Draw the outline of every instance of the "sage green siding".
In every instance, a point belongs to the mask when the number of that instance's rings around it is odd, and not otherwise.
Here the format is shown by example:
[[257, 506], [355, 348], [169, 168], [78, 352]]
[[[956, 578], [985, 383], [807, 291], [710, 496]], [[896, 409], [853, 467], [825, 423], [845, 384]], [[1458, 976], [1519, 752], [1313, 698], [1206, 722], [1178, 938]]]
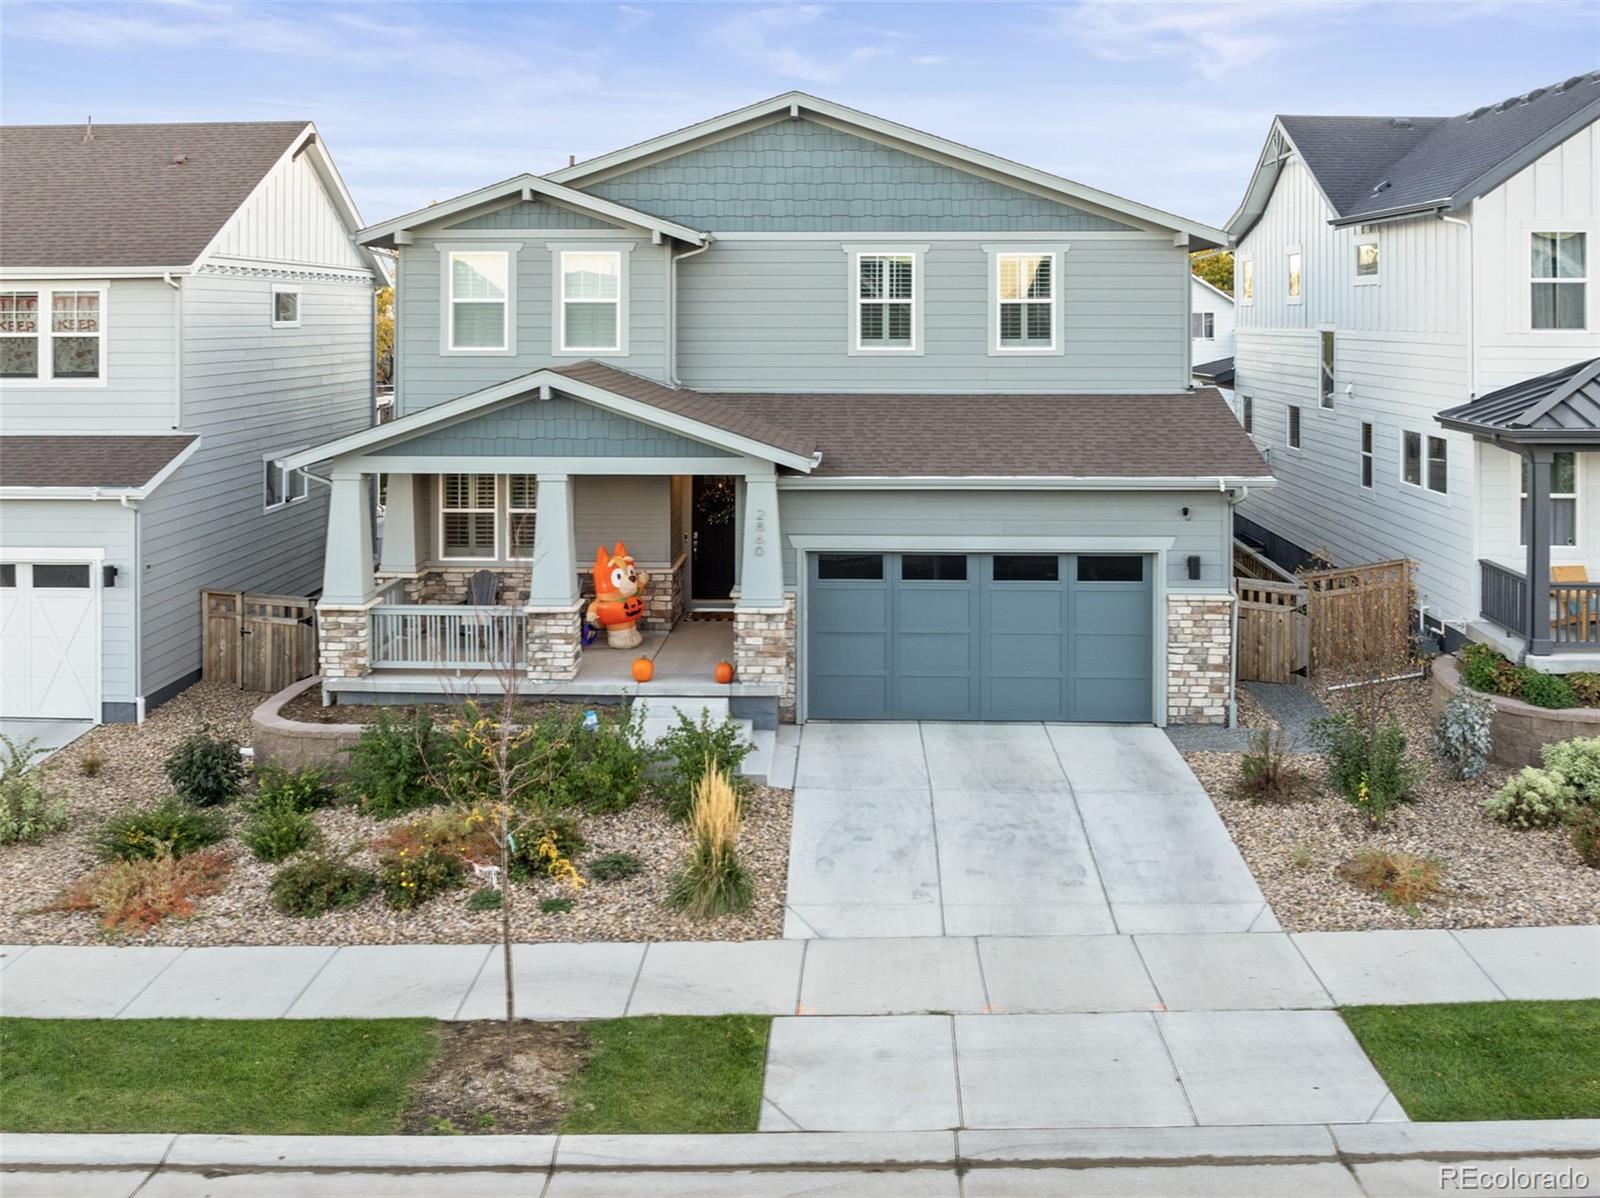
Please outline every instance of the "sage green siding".
[[614, 225], [598, 218], [542, 200], [519, 201], [449, 226], [451, 230], [470, 229], [614, 229]]
[[377, 451], [374, 455], [429, 455], [471, 457], [498, 456], [610, 457], [690, 457], [723, 458], [734, 456], [713, 447], [561, 395], [546, 401], [531, 399], [428, 432]]
[[589, 193], [698, 229], [710, 231], [1115, 231], [1130, 227], [1110, 218], [1041, 197], [971, 173], [804, 119], [787, 119], [587, 186]]

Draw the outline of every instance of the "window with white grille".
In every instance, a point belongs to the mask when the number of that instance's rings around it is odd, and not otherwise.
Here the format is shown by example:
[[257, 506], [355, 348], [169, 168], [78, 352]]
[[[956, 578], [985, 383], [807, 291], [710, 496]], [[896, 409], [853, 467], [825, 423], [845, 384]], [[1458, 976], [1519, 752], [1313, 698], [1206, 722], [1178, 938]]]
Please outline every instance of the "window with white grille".
[[508, 348], [508, 307], [510, 255], [503, 251], [453, 251], [448, 254], [449, 348], [453, 351], [502, 351]]
[[1582, 232], [1532, 232], [1531, 237], [1531, 327], [1536, 330], [1582, 330], [1586, 328], [1586, 235]]
[[534, 550], [537, 486], [536, 476], [527, 474], [514, 474], [506, 477], [507, 535], [508, 555], [517, 559], [532, 559]]
[[1211, 312], [1193, 312], [1191, 316], [1191, 333], [1192, 339], [1203, 340], [1215, 340], [1215, 314]]
[[564, 251], [559, 254], [561, 309], [560, 351], [620, 353], [622, 323], [621, 300], [622, 256], [620, 252], [598, 251]]
[[106, 376], [103, 340], [106, 287], [67, 286], [0, 291], [0, 378], [17, 381], [56, 382], [70, 386], [104, 383]]
[[1055, 347], [1056, 319], [1054, 255], [1045, 253], [1001, 253], [996, 256], [998, 311], [998, 345], [1003, 350], [1051, 350]]
[[863, 254], [857, 255], [858, 349], [910, 350], [915, 348], [915, 315], [916, 257], [911, 254]]
[[489, 474], [447, 474], [440, 476], [440, 556], [447, 558], [488, 560], [496, 557], [496, 476]]

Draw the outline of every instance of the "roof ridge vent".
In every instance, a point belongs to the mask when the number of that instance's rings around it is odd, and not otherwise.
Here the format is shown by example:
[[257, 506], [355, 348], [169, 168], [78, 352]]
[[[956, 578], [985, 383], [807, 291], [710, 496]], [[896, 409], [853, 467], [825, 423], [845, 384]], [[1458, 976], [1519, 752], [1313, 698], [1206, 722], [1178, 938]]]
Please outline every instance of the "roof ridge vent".
[[1467, 118], [1468, 122], [1475, 120], [1490, 111], [1491, 106], [1485, 105], [1479, 107], [1471, 112]]
[[1518, 105], [1521, 101], [1521, 97], [1513, 96], [1503, 101], [1495, 107], [1498, 112], [1506, 112]]
[[1589, 77], [1585, 75], [1577, 75], [1567, 79], [1557, 86], [1556, 90], [1563, 92], [1567, 91], [1578, 85], [1586, 80]]
[[1399, 117], [1391, 118], [1391, 127], [1398, 129], [1410, 128], [1414, 126], [1411, 117]]
[[1548, 88], [1540, 87], [1529, 92], [1523, 99], [1523, 103], [1529, 103], [1534, 101], [1547, 92]]

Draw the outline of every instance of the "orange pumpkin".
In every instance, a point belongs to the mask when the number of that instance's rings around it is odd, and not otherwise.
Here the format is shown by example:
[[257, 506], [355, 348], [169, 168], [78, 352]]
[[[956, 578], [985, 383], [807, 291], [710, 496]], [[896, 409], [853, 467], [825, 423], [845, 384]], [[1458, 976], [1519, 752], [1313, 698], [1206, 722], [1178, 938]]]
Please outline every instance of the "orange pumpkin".
[[714, 673], [715, 681], [720, 684], [727, 684], [731, 682], [734, 676], [734, 666], [729, 662], [725, 660], [717, 663]]
[[649, 682], [653, 676], [653, 661], [646, 657], [638, 657], [632, 664], [631, 670], [634, 680], [641, 683]]

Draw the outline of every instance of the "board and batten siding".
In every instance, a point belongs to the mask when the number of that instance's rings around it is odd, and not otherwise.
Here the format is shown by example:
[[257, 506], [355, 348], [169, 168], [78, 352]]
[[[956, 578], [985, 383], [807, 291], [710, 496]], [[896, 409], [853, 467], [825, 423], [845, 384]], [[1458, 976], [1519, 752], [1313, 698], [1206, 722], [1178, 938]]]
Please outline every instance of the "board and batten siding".
[[137, 631], [135, 613], [138, 607], [140, 579], [135, 511], [115, 501], [21, 500], [0, 501], [0, 543], [9, 551], [17, 551], [16, 560], [26, 560], [26, 549], [103, 549], [103, 564], [119, 570], [114, 587], [101, 587], [101, 627], [102, 705], [105, 717], [125, 721], [136, 717], [135, 703], [140, 694], [136, 680]]
[[[922, 352], [849, 353], [853, 260], [845, 246], [894, 247], [864, 234], [812, 240], [726, 240], [678, 265], [678, 376], [684, 385], [707, 390], [969, 392], [1170, 392], [1186, 388], [1189, 335], [1185, 290], [1188, 276], [1187, 254], [1166, 238], [1138, 233], [1074, 239], [1070, 233], [1017, 241], [998, 233], [967, 240], [932, 240], [922, 255]], [[1064, 344], [1060, 354], [990, 354], [989, 246], [1059, 249], [1058, 307]]]
[[[484, 240], [484, 229], [471, 230], [478, 238], [463, 238], [461, 230], [447, 229], [416, 236], [414, 244], [401, 247], [397, 313], [398, 406], [402, 416], [548, 366], [593, 358], [646, 377], [667, 380], [666, 315], [668, 246], [614, 229], [558, 229], [505, 231], [505, 236]], [[580, 353], [552, 355], [552, 333], [555, 255], [548, 245], [565, 239], [580, 245], [614, 242], [628, 254], [626, 295], [627, 353], [620, 356]], [[518, 245], [514, 289], [515, 353], [443, 352], [441, 336], [443, 331], [442, 246], [495, 248], [510, 242]]]
[[[0, 429], [7, 433], [118, 432], [167, 432], [178, 425], [177, 292], [158, 279], [112, 279], [107, 285], [103, 335], [105, 382], [82, 386], [51, 383], [36, 385], [17, 380], [0, 381]], [[0, 281], [0, 291], [46, 286], [59, 289], [74, 286], [71, 280], [38, 281], [10, 275]]]
[[[201, 665], [199, 594], [203, 588], [306, 595], [321, 586], [327, 489], [312, 482], [306, 501], [263, 513], [263, 455], [281, 453], [366, 428], [372, 419], [372, 279], [340, 281], [309, 276], [207, 272], [184, 280], [184, 429], [202, 434], [202, 446], [141, 508], [141, 549], [144, 569], [142, 693], [149, 695], [192, 675]], [[271, 297], [273, 282], [291, 283], [301, 289], [300, 328], [272, 328]]]
[[307, 156], [303, 154], [275, 165], [225, 227], [212, 251], [212, 259], [233, 259], [291, 264], [341, 267], [364, 272], [370, 270]]
[[[1173, 538], [1165, 584], [1169, 592], [1225, 592], [1231, 589], [1231, 511], [1228, 496], [1213, 490], [1191, 492], [1035, 490], [1019, 491], [877, 491], [809, 490], [798, 487], [780, 489], [780, 528], [783, 541], [785, 586], [799, 586], [799, 561], [791, 537], [870, 536], [880, 540], [886, 552], [896, 550], [896, 537], [951, 536], [969, 538], [976, 546], [986, 538], [1023, 536], [1076, 537]], [[1200, 579], [1189, 579], [1185, 558], [1193, 553], [1201, 557]]]

